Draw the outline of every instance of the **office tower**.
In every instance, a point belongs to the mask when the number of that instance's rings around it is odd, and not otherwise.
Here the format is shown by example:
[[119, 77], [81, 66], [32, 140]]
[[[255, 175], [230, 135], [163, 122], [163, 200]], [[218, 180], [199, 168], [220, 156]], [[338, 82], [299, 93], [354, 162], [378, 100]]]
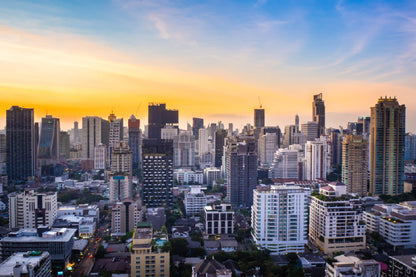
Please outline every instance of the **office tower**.
[[228, 142], [226, 147], [227, 151], [227, 164], [226, 168], [227, 176], [227, 194], [228, 200], [233, 206], [237, 207], [241, 206], [248, 207], [252, 206], [253, 196], [253, 191], [257, 184], [257, 164], [258, 160], [254, 141], [242, 141], [232, 140]]
[[227, 136], [227, 131], [223, 129], [219, 129], [215, 131], [215, 137], [214, 141], [215, 151], [214, 162], [215, 160], [214, 166], [217, 167], [221, 167], [222, 163], [223, 149], [225, 141], [225, 139]]
[[178, 110], [166, 110], [166, 104], [150, 104], [148, 107], [148, 139], [161, 139], [161, 129], [165, 127], [168, 124], [178, 124]]
[[204, 120], [201, 118], [193, 118], [193, 120], [192, 131], [195, 138], [196, 139], [198, 139], [199, 133], [199, 129], [204, 128]]
[[342, 137], [339, 130], [334, 130], [330, 133], [331, 147], [331, 154], [332, 152], [331, 160], [331, 164], [332, 166], [339, 165], [342, 163]]
[[37, 150], [36, 137], [34, 125], [34, 113], [33, 109], [27, 109], [16, 106], [12, 106], [6, 113], [6, 145], [7, 175], [9, 180], [13, 181], [26, 180], [29, 178], [33, 178], [36, 174], [36, 154]]
[[299, 126], [299, 115], [296, 114], [295, 119], [295, 123], [296, 131], [299, 132], [300, 131]]
[[195, 166], [195, 156], [194, 145], [195, 141], [193, 136], [192, 131], [181, 131], [178, 136], [173, 139], [173, 163], [174, 167], [179, 168], [191, 168]]
[[143, 203], [147, 207], [159, 207], [164, 206], [164, 207], [173, 205], [173, 142], [169, 140], [151, 139], [145, 139], [143, 142], [142, 153], [143, 173], [142, 197]]
[[61, 131], [60, 134], [60, 157], [64, 159], [69, 159], [70, 155], [70, 136], [68, 132]]
[[81, 138], [79, 130], [79, 126], [77, 125], [79, 125], [77, 121], [75, 121], [74, 124], [74, 137], [73, 144], [80, 144], [81, 142]]
[[312, 105], [312, 119], [313, 121], [318, 123], [318, 132], [317, 137], [320, 137], [321, 135], [325, 135], [325, 105], [322, 97], [322, 93], [316, 95], [314, 95], [313, 98], [314, 99]]
[[168, 242], [168, 238], [167, 234], [158, 233], [158, 236], [153, 236], [153, 231], [152, 224], [148, 222], [142, 222], [137, 224], [137, 227], [134, 233], [133, 238], [131, 254], [131, 271], [130, 276], [135, 277], [151, 276], [160, 277], [169, 277], [170, 263], [170, 258], [169, 251], [165, 251], [162, 247], [164, 242]]
[[109, 139], [110, 123], [102, 118], [89, 116], [87, 117], [83, 117], [82, 126], [83, 130], [82, 131], [82, 159], [88, 159], [93, 160], [94, 156], [94, 148], [98, 145], [102, 143], [108, 147], [109, 145]]
[[201, 186], [191, 186], [190, 191], [186, 192], [185, 195], [184, 204], [187, 216], [199, 216], [200, 214], [204, 209], [204, 208], [207, 204], [207, 197], [201, 189]]
[[308, 230], [307, 226], [308, 214], [308, 199], [310, 194], [310, 190], [298, 186], [274, 185], [270, 186], [260, 185], [253, 191], [253, 205], [251, 211], [252, 236], [256, 245], [269, 250], [272, 254], [279, 255], [290, 253], [304, 252], [304, 248], [308, 241]]
[[[319, 138], [319, 127], [317, 122], [309, 121], [306, 123], [301, 124], [301, 131], [306, 137], [307, 141], [312, 141], [316, 139], [314, 138]], [[323, 136], [325, 134], [324, 132]]]
[[274, 154], [274, 158], [268, 173], [269, 178], [276, 179], [298, 179], [299, 177], [298, 173], [299, 171], [298, 156], [299, 150], [280, 149]]
[[45, 165], [57, 163], [59, 161], [60, 153], [60, 121], [58, 118], [54, 118], [50, 115], [46, 115], [46, 117], [42, 119], [40, 136], [38, 150], [38, 157], [40, 165]]
[[107, 147], [103, 144], [101, 143], [94, 148], [94, 169], [97, 170], [105, 170], [107, 167]]
[[342, 153], [343, 157], [342, 162], [342, 182], [346, 185], [348, 193], [356, 193], [361, 196], [366, 196], [368, 191], [367, 187], [368, 167], [368, 142], [364, 139], [362, 135], [347, 135], [344, 142], [342, 144]]
[[21, 193], [14, 193], [9, 195], [9, 226], [11, 229], [18, 228], [36, 228], [39, 226], [47, 226], [51, 227], [57, 216], [57, 192], [39, 193], [32, 191], [25, 191]]
[[405, 160], [407, 161], [411, 161], [416, 160], [416, 135], [409, 133], [407, 133], [405, 137]]
[[275, 133], [267, 133], [265, 134], [260, 136], [258, 140], [258, 156], [260, 164], [261, 167], [266, 168], [270, 167], [273, 161], [274, 155], [274, 154], [278, 149], [278, 138]]
[[371, 126], [370, 149], [370, 192], [374, 195], [386, 194], [391, 195], [395, 195], [403, 193], [404, 189], [404, 161], [405, 139], [405, 105], [399, 105], [397, 98], [389, 98], [385, 97], [379, 99], [377, 104], [371, 108]]
[[5, 175], [7, 175], [6, 164], [7, 153], [6, 142], [6, 134], [2, 134], [4, 133], [0, 134], [0, 176]]
[[311, 242], [326, 254], [330, 254], [341, 251], [346, 252], [357, 251], [365, 249], [366, 244], [365, 225], [361, 208], [360, 200], [353, 197], [349, 197], [346, 193], [346, 185], [339, 183], [332, 183], [327, 186], [320, 188], [319, 195], [313, 196], [311, 198], [309, 228], [309, 237]]
[[125, 199], [125, 200], [115, 203], [111, 209], [112, 215], [111, 219], [112, 223], [112, 235], [120, 236], [125, 234], [129, 232], [133, 232], [138, 223], [143, 221], [145, 216], [145, 207], [141, 205], [141, 200], [135, 201], [131, 199]]
[[261, 128], [265, 126], [265, 111], [260, 105], [260, 108], [254, 110], [254, 127], [257, 129]]
[[129, 146], [132, 152], [132, 166], [133, 170], [138, 169], [141, 165], [141, 151], [142, 139], [142, 135], [140, 127], [140, 120], [136, 119], [134, 115], [131, 115], [130, 119], [128, 121], [128, 136]]
[[234, 217], [235, 213], [232, 208], [231, 204], [219, 204], [221, 205], [204, 206], [204, 218], [206, 234], [209, 235], [233, 234], [234, 230]]
[[305, 146], [306, 171], [306, 180], [312, 180], [323, 179], [325, 180], [328, 173], [330, 173], [331, 165], [331, 146], [325, 136], [320, 138], [313, 141], [308, 141]]
[[128, 145], [125, 141], [120, 141], [113, 149], [111, 156], [112, 164], [111, 162], [110, 185], [110, 202], [113, 203], [128, 198], [132, 198], [132, 152]]
[[298, 132], [297, 129], [296, 125], [287, 125], [289, 126], [285, 126], [285, 130], [283, 138], [283, 144], [286, 148], [287, 147], [290, 145], [294, 144], [294, 137], [297, 132]]

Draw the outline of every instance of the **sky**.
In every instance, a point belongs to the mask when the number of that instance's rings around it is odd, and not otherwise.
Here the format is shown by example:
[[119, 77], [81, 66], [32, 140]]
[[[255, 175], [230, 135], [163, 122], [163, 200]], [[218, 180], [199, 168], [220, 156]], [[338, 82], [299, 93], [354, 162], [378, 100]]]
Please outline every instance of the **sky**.
[[168, 108], [178, 109], [181, 128], [192, 122], [192, 117], [202, 117], [207, 122], [233, 122], [238, 129], [247, 122], [253, 124], [253, 110], [261, 104], [266, 111], [266, 125], [278, 125], [282, 128], [294, 122], [295, 114], [299, 114], [301, 123], [311, 120], [313, 94], [322, 93], [325, 102], [327, 127], [346, 126], [349, 121], [356, 121], [358, 116], [368, 115], [380, 96], [396, 96], [400, 104], [405, 104], [407, 111], [407, 131], [416, 132], [416, 79], [416, 1], [333, 1], [262, 0], [252, 1], [235, 0], [189, 1], [139, 0], [88, 1], [80, 0], [16, 1], [0, 0], [0, 129], [4, 128], [6, 110], [13, 105], [34, 108], [36, 121], [48, 113], [61, 119], [61, 129], [68, 129], [84, 116], [99, 116], [106, 118], [113, 110], [117, 117], [129, 118], [132, 113], [146, 125], [147, 119], [147, 104], [152, 103], [166, 103]]

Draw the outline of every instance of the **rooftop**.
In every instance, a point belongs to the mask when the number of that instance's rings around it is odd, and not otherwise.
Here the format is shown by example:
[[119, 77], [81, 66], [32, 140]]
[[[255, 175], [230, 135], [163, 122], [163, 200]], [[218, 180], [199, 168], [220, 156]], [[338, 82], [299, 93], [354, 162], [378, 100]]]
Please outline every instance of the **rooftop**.
[[404, 255], [400, 256], [392, 256], [388, 258], [390, 258], [400, 262], [408, 267], [413, 268], [414, 271], [416, 271], [416, 255]]
[[0, 276], [12, 276], [13, 271], [14, 267], [18, 264], [25, 265], [30, 265], [34, 267], [41, 264], [43, 260], [47, 259], [50, 256], [48, 252], [36, 251], [30, 251], [28, 252], [21, 252], [13, 253], [13, 255], [8, 258], [2, 263], [0, 265]]
[[51, 228], [53, 229], [46, 230], [42, 233], [42, 237], [38, 235], [38, 229], [21, 229], [16, 232], [10, 232], [7, 237], [2, 238], [0, 242], [17, 242], [21, 243], [26, 242], [50, 242], [65, 241], [69, 241], [73, 237], [77, 230], [68, 228]]

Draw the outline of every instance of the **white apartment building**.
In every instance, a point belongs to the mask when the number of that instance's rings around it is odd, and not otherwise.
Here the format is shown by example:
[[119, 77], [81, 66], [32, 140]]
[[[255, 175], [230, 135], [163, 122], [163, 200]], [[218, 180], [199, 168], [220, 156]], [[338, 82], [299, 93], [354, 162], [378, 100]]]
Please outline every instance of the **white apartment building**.
[[107, 165], [107, 146], [102, 143], [94, 147], [94, 169], [97, 170], [105, 170]]
[[174, 169], [173, 176], [174, 178], [179, 184], [193, 182], [199, 184], [203, 184], [204, 179], [204, 175], [202, 171], [194, 171], [189, 169], [185, 169], [179, 168], [181, 169]]
[[209, 235], [232, 234], [234, 231], [234, 212], [232, 208], [231, 204], [222, 204], [220, 205], [207, 206], [204, 208], [205, 230], [206, 234]]
[[362, 260], [354, 256], [349, 256], [342, 255], [335, 257], [336, 261], [331, 264], [329, 263], [326, 264], [325, 277], [379, 277], [381, 273], [380, 263], [374, 260]]
[[9, 195], [9, 224], [10, 228], [36, 228], [39, 226], [46, 226], [51, 227], [57, 216], [57, 192], [39, 193], [31, 190], [29, 191], [25, 191], [21, 193], [14, 193]]
[[331, 165], [331, 150], [330, 143], [326, 137], [323, 136], [313, 141], [308, 141], [305, 146], [306, 172], [305, 180], [326, 179], [326, 175], [330, 173]]
[[298, 155], [299, 151], [297, 150], [279, 149], [274, 155], [274, 159], [269, 170], [269, 178], [277, 179], [282, 178], [289, 179], [287, 178], [294, 179], [298, 179], [299, 166], [298, 163]]
[[416, 247], [416, 201], [411, 201], [398, 204], [375, 204], [371, 212], [364, 212], [364, 220], [367, 225], [366, 229], [370, 232], [377, 232], [391, 245], [395, 248], [400, 247], [408, 248], [411, 247]]
[[274, 158], [274, 154], [278, 149], [278, 136], [274, 133], [267, 133], [265, 134], [260, 136], [258, 140], [258, 155], [259, 161], [261, 166], [267, 168], [272, 164]]
[[307, 222], [308, 218], [308, 198], [310, 194], [310, 190], [293, 185], [274, 185], [268, 186], [264, 185], [260, 185], [253, 191], [252, 222], [252, 236], [256, 244], [261, 247], [269, 250], [274, 254], [284, 254], [289, 253], [304, 252], [304, 245], [307, 244], [308, 238]]
[[312, 243], [322, 250], [326, 254], [342, 251], [347, 252], [360, 250], [365, 248], [366, 241], [365, 230], [365, 225], [359, 200], [346, 194], [346, 185], [339, 183], [332, 183], [327, 186], [320, 188], [319, 194], [311, 196], [309, 231], [309, 237]]
[[201, 211], [203, 211], [205, 206], [207, 205], [207, 198], [203, 191], [202, 191], [200, 186], [191, 186], [191, 187], [190, 191], [185, 194], [184, 204], [185, 206], [186, 211], [186, 215], [199, 215]]

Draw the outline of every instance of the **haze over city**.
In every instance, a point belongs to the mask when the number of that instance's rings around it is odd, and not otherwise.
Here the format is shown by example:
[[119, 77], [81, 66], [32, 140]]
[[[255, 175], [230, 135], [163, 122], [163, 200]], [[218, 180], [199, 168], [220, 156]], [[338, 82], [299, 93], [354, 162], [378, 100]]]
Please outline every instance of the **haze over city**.
[[[416, 118], [416, 102], [415, 98], [416, 4], [412, 1], [325, 1], [318, 5], [309, 1], [280, 2], [270, 1], [215, 1], [207, 2], [185, 1], [114, 1], [37, 1], [0, 1], [0, 90], [2, 97], [0, 108], [3, 112], [14, 104], [35, 109], [36, 121], [48, 113], [60, 118], [63, 130], [70, 128], [73, 122], [87, 115], [107, 116], [113, 110], [118, 117], [128, 118], [132, 113], [146, 123], [148, 102], [168, 103], [169, 107], [178, 109], [182, 128], [196, 116], [205, 118], [206, 122], [232, 122], [239, 128], [252, 120], [252, 109], [259, 106], [259, 99], [266, 111], [266, 124], [284, 126], [293, 122], [295, 114], [299, 114], [301, 122], [311, 120], [311, 94], [323, 92], [326, 102], [328, 127], [335, 127], [369, 114], [369, 107], [374, 105], [380, 96], [396, 96], [407, 108], [407, 119]], [[407, 131], [416, 130], [416, 121], [406, 120]], [[5, 112], [0, 114], [0, 128], [5, 127]]]

